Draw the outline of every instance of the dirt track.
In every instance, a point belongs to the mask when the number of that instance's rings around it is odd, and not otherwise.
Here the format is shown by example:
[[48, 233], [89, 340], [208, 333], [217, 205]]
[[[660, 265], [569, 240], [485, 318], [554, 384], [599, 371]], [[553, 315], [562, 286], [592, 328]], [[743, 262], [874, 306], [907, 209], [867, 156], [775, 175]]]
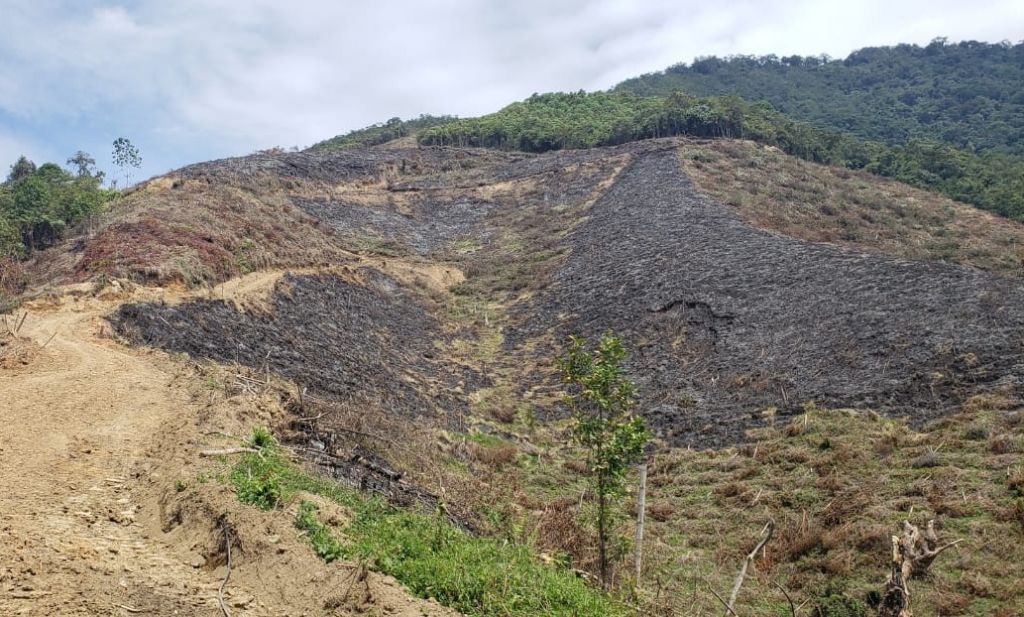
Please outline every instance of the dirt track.
[[213, 573], [195, 569], [174, 558], [136, 519], [141, 505], [149, 496], [132, 478], [164, 423], [190, 409], [187, 392], [175, 384], [174, 368], [123, 349], [111, 341], [96, 337], [103, 325], [94, 310], [31, 312], [21, 332], [40, 344], [54, 337], [25, 367], [0, 374], [0, 398], [4, 412], [0, 428], [0, 552], [0, 614], [71, 615], [127, 614], [120, 605], [162, 614], [216, 615], [215, 591], [219, 583]]
[[[226, 596], [232, 615], [345, 615], [371, 608], [393, 615], [450, 615], [445, 609], [409, 597], [392, 579], [370, 573], [363, 605], [325, 609], [352, 569], [343, 563], [324, 564], [297, 534], [291, 510], [264, 513], [238, 503], [230, 488], [219, 483], [197, 483], [194, 479], [217, 463], [198, 457], [198, 451], [226, 433], [244, 434], [253, 422], [268, 422], [267, 407], [252, 396], [210, 397], [193, 370], [162, 353], [132, 350], [107, 337], [112, 329], [102, 318], [123, 299], [101, 301], [80, 293], [31, 307], [20, 333], [22, 342], [18, 361], [0, 369], [0, 504], [0, 615], [221, 615], [216, 594], [225, 573], [221, 520], [233, 526], [234, 568]], [[242, 281], [223, 286], [251, 301], [266, 292]], [[272, 284], [277, 276], [253, 276], [256, 286]], [[150, 299], [163, 293], [148, 289], [143, 297]], [[190, 488], [183, 491], [178, 481], [187, 480]]]

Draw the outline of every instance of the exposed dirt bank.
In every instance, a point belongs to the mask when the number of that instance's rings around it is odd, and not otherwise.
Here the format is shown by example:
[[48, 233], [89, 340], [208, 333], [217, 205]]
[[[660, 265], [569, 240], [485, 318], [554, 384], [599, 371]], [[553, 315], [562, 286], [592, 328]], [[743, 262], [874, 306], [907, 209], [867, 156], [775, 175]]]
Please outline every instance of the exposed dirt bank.
[[[355, 568], [339, 562], [326, 566], [302, 540], [291, 523], [293, 512], [261, 513], [238, 503], [229, 489], [215, 482], [197, 482], [215, 463], [197, 456], [202, 448], [222, 444], [228, 434], [243, 435], [255, 423], [267, 423], [278, 410], [253, 395], [211, 395], [193, 369], [161, 353], [131, 350], [108, 338], [111, 329], [101, 317], [117, 305], [118, 299], [98, 300], [78, 290], [76, 294], [32, 304], [19, 334], [33, 351], [25, 360], [0, 368], [0, 513], [0, 615], [221, 615], [217, 593], [225, 574], [224, 527], [229, 529], [235, 562], [225, 598], [233, 615], [347, 615], [371, 609], [394, 615], [449, 614], [437, 606], [412, 599], [391, 580], [371, 574], [350, 598], [339, 598]], [[148, 289], [138, 299], [157, 293]]]

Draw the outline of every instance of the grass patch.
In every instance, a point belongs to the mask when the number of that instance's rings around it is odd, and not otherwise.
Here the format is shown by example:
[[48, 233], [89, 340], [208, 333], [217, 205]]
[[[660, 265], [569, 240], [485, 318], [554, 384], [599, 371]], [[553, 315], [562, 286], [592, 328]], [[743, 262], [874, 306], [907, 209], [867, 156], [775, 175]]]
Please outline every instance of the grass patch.
[[[367, 498], [331, 480], [309, 475], [288, 461], [276, 445], [261, 438], [260, 452], [245, 454], [234, 467], [229, 477], [241, 501], [266, 510], [276, 508], [305, 492], [328, 498], [354, 512], [354, 519], [345, 530], [345, 541], [336, 537], [317, 515], [315, 504], [301, 502], [295, 526], [305, 532], [318, 555], [329, 561], [343, 556], [368, 560], [378, 571], [395, 577], [416, 596], [434, 599], [469, 616], [600, 616], [623, 615], [627, 612], [616, 600], [588, 585], [567, 568], [541, 563], [530, 546], [491, 538], [470, 535], [452, 526], [445, 517], [396, 509], [376, 499]], [[250, 443], [258, 442], [255, 433]]]
[[307, 501], [301, 501], [295, 523], [296, 527], [305, 533], [307, 538], [312, 545], [317, 555], [329, 563], [344, 556], [344, 548], [341, 542], [331, 531], [328, 526], [321, 522], [317, 514], [317, 507], [314, 503]]
[[917, 259], [951, 261], [1014, 277], [1022, 276], [1020, 247], [1024, 245], [1024, 231], [1019, 224], [934, 193], [866, 173], [812, 163], [754, 143], [734, 140], [717, 140], [711, 143], [684, 146], [679, 154], [682, 165], [699, 189], [737, 210], [738, 214], [748, 223], [808, 241], [841, 244], [866, 250]]

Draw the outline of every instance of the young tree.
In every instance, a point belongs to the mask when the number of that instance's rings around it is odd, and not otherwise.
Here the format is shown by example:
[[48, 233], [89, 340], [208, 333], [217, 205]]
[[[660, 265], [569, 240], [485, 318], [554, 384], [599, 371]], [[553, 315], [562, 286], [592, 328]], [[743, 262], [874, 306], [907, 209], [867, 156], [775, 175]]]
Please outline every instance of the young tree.
[[574, 417], [572, 433], [575, 442], [586, 450], [591, 479], [598, 502], [597, 523], [601, 585], [608, 586], [608, 550], [613, 505], [625, 492], [626, 477], [630, 467], [641, 461], [650, 436], [642, 418], [633, 414], [636, 403], [636, 386], [624, 373], [621, 365], [626, 353], [622, 340], [609, 331], [602, 337], [593, 351], [588, 350], [586, 338], [572, 336], [568, 350], [559, 363], [564, 380], [570, 387], [564, 398]]
[[119, 137], [113, 143], [113, 161], [116, 166], [120, 168], [125, 181], [125, 187], [131, 185], [131, 170], [141, 168], [142, 159], [139, 150], [126, 137]]

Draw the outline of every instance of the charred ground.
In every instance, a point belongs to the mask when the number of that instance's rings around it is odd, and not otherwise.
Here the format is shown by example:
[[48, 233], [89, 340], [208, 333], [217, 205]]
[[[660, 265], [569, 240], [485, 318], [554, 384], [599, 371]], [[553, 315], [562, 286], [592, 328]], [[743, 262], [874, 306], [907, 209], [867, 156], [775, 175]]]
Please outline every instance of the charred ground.
[[[371, 397], [361, 402], [407, 413], [464, 403], [465, 396], [497, 379], [514, 384], [517, 392], [554, 385], [550, 359], [568, 334], [615, 330], [627, 335], [646, 413], [662, 437], [674, 444], [709, 446], [741, 442], [745, 430], [763, 424], [763, 414], [791, 414], [807, 403], [868, 408], [921, 421], [937, 417], [978, 392], [996, 389], [1019, 394], [1024, 291], [1015, 279], [945, 262], [903, 259], [875, 252], [810, 242], [756, 228], [729, 209], [698, 191], [681, 169], [690, 142], [671, 140], [592, 150], [529, 155], [451, 148], [389, 149], [262, 155], [189, 167], [172, 176], [169, 191], [187, 191], [191, 183], [234, 187], [257, 198], [269, 185], [283, 212], [296, 210], [325, 246], [310, 259], [335, 264], [353, 251], [444, 264], [465, 273], [467, 280], [429, 302], [376, 275], [345, 283], [322, 277], [292, 279], [280, 290], [268, 315], [255, 315], [213, 302], [174, 307], [126, 306], [115, 319], [119, 328], [141, 342], [213, 359], [275, 370], [321, 393]], [[452, 318], [451, 303], [461, 298], [497, 307], [504, 338], [499, 355], [472, 366], [451, 362], [451, 339], [474, 339], [480, 329]], [[404, 366], [417, 376], [403, 379]]]

